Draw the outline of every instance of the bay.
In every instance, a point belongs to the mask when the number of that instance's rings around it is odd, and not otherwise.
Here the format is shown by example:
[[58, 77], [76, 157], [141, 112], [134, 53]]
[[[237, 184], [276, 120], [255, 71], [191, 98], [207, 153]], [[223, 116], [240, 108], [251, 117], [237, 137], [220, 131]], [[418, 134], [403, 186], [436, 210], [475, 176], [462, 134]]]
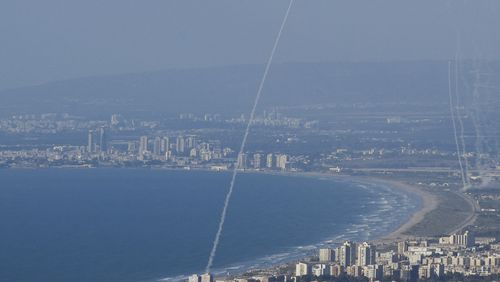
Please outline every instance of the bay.
[[[48, 169], [26, 170], [0, 170], [0, 281], [152, 281], [202, 272], [206, 264], [230, 179], [230, 174], [198, 171], [178, 171], [139, 169]], [[411, 195], [386, 187], [341, 180], [245, 173], [238, 176], [225, 227], [214, 264], [215, 272], [236, 271], [278, 263], [302, 256], [330, 240], [365, 240], [388, 233], [404, 221], [419, 207], [419, 200]]]

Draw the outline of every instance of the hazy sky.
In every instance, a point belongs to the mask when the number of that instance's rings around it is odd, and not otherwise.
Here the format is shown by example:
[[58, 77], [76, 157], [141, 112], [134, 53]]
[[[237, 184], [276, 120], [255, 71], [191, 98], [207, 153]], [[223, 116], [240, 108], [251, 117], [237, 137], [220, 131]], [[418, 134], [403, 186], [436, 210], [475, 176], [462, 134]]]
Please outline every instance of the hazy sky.
[[[81, 0], [1, 0], [0, 5], [0, 89], [82, 76], [116, 73], [137, 72], [148, 70], [265, 62], [287, 4], [287, 0]], [[496, 0], [338, 0], [296, 0], [276, 58], [276, 62], [305, 61], [372, 61], [428, 59], [448, 59], [454, 56], [456, 48], [456, 29], [461, 33], [461, 49], [465, 57], [500, 58], [500, 1]]]

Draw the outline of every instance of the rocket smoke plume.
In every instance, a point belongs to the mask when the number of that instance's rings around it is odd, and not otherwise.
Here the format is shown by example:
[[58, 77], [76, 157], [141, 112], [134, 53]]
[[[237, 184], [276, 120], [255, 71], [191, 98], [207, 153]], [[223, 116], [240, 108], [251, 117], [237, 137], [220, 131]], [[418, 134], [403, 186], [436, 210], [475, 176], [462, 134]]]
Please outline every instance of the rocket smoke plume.
[[[457, 48], [455, 56], [455, 61], [454, 65], [455, 69], [455, 88], [456, 108], [455, 106], [456, 113], [456, 117], [458, 120], [458, 124], [460, 127], [461, 154], [463, 161], [464, 167], [463, 167], [465, 179], [464, 179], [466, 186], [463, 187], [464, 190], [471, 186], [469, 178], [469, 165], [467, 157], [466, 146], [464, 134], [464, 126], [462, 118], [462, 114], [460, 112], [459, 108], [460, 104], [459, 85], [459, 67], [460, 63], [461, 41], [461, 31], [457, 30], [456, 40]], [[452, 100], [449, 101], [453, 104]], [[466, 82], [466, 79], [463, 80]]]
[[[273, 58], [279, 44], [280, 39], [289, 15], [294, 2], [294, 0], [290, 0], [289, 4], [274, 42], [272, 50], [267, 62], [255, 99], [246, 127], [238, 155], [238, 157], [243, 154], [248, 136], [251, 125], [254, 119], [256, 109], [264, 86], [266, 81]], [[228, 208], [238, 172], [238, 162], [235, 162], [234, 168], [228, 192], [226, 195], [224, 204], [219, 223], [218, 229], [215, 237], [206, 268], [206, 273], [210, 272], [216, 253], [226, 218]]]
[[459, 88], [459, 83], [458, 85], [459, 77], [459, 67], [458, 52], [455, 61], [455, 88], [456, 108], [455, 106], [456, 112], [456, 118], [458, 119], [458, 123], [460, 128], [461, 153], [463, 160], [464, 168], [464, 173], [466, 186], [463, 187], [464, 190], [471, 186], [469, 178], [469, 164], [467, 159], [467, 155], [465, 139], [464, 134], [464, 126], [459, 108], [460, 103]]
[[463, 187], [464, 189], [466, 186], [466, 177], [464, 172], [464, 168], [462, 163], [462, 159], [460, 147], [458, 137], [457, 131], [457, 127], [455, 119], [454, 107], [452, 95], [452, 81], [451, 77], [452, 69], [452, 65], [451, 60], [448, 64], [448, 88], [449, 100], [450, 112], [453, 128], [454, 136], [456, 147], [461, 176]]

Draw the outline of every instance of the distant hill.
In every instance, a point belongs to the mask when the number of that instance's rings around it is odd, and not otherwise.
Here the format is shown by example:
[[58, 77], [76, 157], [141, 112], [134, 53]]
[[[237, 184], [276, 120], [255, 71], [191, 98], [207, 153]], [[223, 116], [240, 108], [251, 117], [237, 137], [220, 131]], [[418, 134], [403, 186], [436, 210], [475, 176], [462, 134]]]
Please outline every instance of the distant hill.
[[[248, 65], [196, 69], [159, 71], [142, 73], [80, 78], [9, 90], [0, 92], [0, 114], [22, 113], [67, 112], [88, 116], [105, 115], [112, 113], [178, 113], [182, 112], [209, 113], [219, 112], [223, 113], [246, 112], [250, 110], [264, 66]], [[447, 62], [394, 62], [392, 63], [293, 63], [276, 65], [272, 67], [261, 101], [261, 106], [266, 107], [278, 105], [303, 105], [328, 103], [375, 102], [420, 102], [424, 101], [447, 102]]]

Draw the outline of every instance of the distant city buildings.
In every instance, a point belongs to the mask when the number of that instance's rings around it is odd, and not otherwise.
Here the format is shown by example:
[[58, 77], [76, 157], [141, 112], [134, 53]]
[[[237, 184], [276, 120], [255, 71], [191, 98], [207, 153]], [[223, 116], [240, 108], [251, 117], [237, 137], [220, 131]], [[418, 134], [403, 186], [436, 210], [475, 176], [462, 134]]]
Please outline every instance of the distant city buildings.
[[101, 127], [98, 129], [91, 129], [88, 131], [87, 138], [86, 152], [90, 154], [95, 153], [106, 153], [108, 150], [108, 138], [107, 134], [106, 129], [105, 127]]
[[237, 161], [237, 168], [242, 170], [247, 168], [247, 154], [243, 153], [240, 153], [238, 156]]
[[148, 136], [142, 136], [140, 137], [139, 146], [139, 154], [140, 156], [144, 156], [145, 154], [149, 152], [148, 149]]
[[88, 131], [87, 146], [87, 151], [88, 153], [92, 153], [95, 152], [95, 147], [94, 134], [94, 130], [90, 130]]
[[162, 150], [161, 151], [162, 139], [159, 137], [155, 137], [153, 147], [153, 152], [154, 156], [158, 157], [161, 156]]
[[268, 169], [272, 169], [274, 166], [273, 154], [272, 153], [268, 153], [270, 154], [267, 154], [266, 159], [266, 166]]
[[176, 140], [176, 150], [177, 154], [183, 154], [185, 150], [185, 141], [183, 136], [178, 136]]
[[99, 151], [102, 152], [106, 153], [108, 151], [107, 142], [108, 142], [107, 137], [107, 133], [105, 127], [101, 127], [99, 130]]
[[261, 168], [262, 160], [262, 155], [259, 153], [255, 153], [253, 156], [253, 168], [257, 170]]
[[279, 154], [277, 155], [276, 156], [276, 167], [281, 170], [286, 170], [287, 166], [287, 164], [288, 156], [284, 154]]
[[471, 232], [467, 231], [462, 234], [454, 234], [447, 237], [441, 237], [438, 241], [442, 244], [447, 244], [459, 246], [464, 247], [470, 247], [474, 246], [475, 242], [475, 238], [473, 234]]
[[133, 141], [129, 141], [127, 144], [127, 150], [128, 154], [134, 154], [136, 151], [136, 143]]

